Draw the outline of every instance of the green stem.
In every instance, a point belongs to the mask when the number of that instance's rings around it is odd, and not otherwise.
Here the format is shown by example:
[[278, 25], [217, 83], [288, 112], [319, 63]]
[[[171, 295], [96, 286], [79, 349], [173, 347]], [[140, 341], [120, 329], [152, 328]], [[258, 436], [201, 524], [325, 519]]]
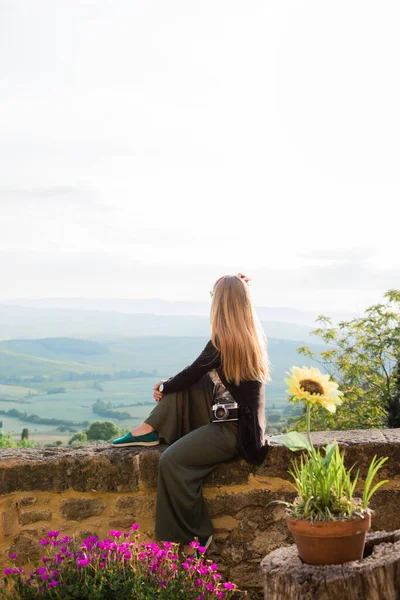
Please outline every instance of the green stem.
[[306, 418], [307, 434], [308, 440], [310, 447], [309, 451], [312, 456], [316, 455], [315, 454], [314, 449], [311, 438], [310, 427], [311, 427], [310, 422], [310, 417], [311, 407], [310, 403], [307, 402], [306, 411]]

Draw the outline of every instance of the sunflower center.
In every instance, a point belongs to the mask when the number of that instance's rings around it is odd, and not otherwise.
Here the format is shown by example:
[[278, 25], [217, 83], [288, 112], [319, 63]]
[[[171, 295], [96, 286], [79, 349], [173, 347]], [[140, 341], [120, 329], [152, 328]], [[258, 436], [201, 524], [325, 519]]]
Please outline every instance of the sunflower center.
[[320, 394], [322, 395], [324, 391], [322, 386], [319, 382], [309, 379], [304, 379], [299, 382], [301, 388], [305, 391], [311, 394]]

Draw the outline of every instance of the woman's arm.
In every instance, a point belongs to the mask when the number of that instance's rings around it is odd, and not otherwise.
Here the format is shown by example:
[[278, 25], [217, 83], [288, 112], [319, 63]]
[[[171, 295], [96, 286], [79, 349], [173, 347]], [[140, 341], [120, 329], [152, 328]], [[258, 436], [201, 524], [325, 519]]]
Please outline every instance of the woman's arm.
[[211, 339], [205, 347], [202, 352], [194, 362], [178, 373], [178, 374], [164, 382], [163, 395], [166, 394], [180, 391], [190, 386], [200, 380], [209, 370], [220, 367], [220, 356], [216, 348], [212, 344]]

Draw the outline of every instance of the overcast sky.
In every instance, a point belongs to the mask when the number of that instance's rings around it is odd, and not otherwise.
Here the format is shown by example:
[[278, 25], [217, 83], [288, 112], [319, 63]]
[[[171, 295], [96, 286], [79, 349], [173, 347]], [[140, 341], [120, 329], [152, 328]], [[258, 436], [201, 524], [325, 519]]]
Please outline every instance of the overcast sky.
[[399, 38], [400, 6], [397, 0], [375, 1], [225, 0], [0, 0], [0, 298], [60, 296], [162, 298], [173, 300], [208, 300], [208, 291], [218, 276], [240, 271], [252, 278], [253, 297], [258, 305], [321, 310], [339, 309], [359, 311], [381, 298], [387, 289], [400, 287], [399, 215], [400, 115]]

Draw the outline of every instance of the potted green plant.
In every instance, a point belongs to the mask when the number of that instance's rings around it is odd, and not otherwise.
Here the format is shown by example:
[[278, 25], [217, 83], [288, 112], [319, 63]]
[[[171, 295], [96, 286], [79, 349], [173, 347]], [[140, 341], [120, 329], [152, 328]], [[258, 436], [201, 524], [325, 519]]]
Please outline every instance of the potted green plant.
[[360, 560], [363, 555], [366, 534], [371, 525], [371, 516], [373, 512], [369, 507], [370, 500], [375, 491], [388, 480], [379, 481], [372, 488], [372, 483], [377, 473], [386, 461], [387, 457], [378, 460], [376, 456], [371, 461], [364, 484], [362, 497], [356, 497], [355, 490], [359, 477], [359, 470], [354, 474], [354, 465], [348, 469], [344, 463], [344, 452], [340, 451], [337, 440], [320, 449], [313, 446], [310, 433], [311, 410], [313, 405], [320, 404], [333, 414], [343, 401], [337, 384], [316, 368], [298, 367], [293, 366], [289, 373], [290, 377], [284, 380], [289, 386], [287, 391], [294, 401], [303, 401], [306, 405], [306, 420], [307, 436], [295, 431], [269, 438], [293, 451], [303, 450], [307, 452], [297, 460], [292, 461], [292, 468], [288, 471], [292, 477], [297, 495], [293, 503], [283, 502], [287, 507], [286, 521], [289, 529], [292, 533], [301, 559], [306, 563], [315, 565], [338, 564], [354, 560]]

